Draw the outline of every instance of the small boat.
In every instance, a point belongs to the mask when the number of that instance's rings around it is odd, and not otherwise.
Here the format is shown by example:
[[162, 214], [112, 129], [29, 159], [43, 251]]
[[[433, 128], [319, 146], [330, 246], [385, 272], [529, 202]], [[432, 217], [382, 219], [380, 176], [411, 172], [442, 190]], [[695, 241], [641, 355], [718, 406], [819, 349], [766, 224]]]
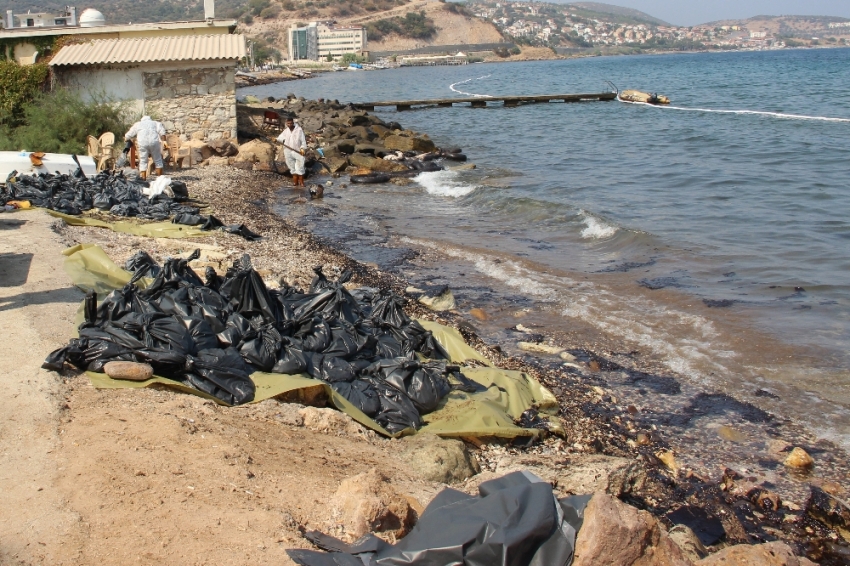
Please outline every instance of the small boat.
[[660, 105], [665, 105], [670, 104], [670, 99], [666, 96], [655, 93], [649, 93], [636, 90], [625, 90], [617, 93], [619, 101]]
[[354, 71], [363, 70], [363, 65], [355, 63], [350, 63], [347, 69], [350, 71]]

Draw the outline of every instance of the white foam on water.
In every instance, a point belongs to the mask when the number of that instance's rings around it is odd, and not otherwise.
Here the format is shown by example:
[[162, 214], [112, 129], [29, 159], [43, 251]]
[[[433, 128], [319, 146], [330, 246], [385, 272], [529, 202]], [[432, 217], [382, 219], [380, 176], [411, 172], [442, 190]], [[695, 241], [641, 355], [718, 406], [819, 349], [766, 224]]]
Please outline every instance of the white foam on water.
[[776, 112], [749, 110], [731, 110], [721, 109], [689, 108], [666, 105], [656, 105], [640, 102], [633, 102], [620, 100], [620, 102], [645, 106], [662, 109], [693, 112], [746, 115], [753, 115], [766, 116], [781, 119], [831, 122], [850, 123], [850, 119], [846, 118], [829, 117], [789, 114]]
[[468, 79], [451, 84], [449, 87], [452, 91], [462, 95], [475, 97], [486, 98], [492, 98], [492, 96], [485, 94], [479, 94], [466, 92], [456, 89], [455, 86], [473, 81], [486, 79], [492, 76], [488, 74], [480, 77]]
[[458, 180], [459, 174], [457, 171], [445, 170], [446, 171], [424, 172], [416, 176], [414, 180], [420, 184], [429, 194], [456, 198], [464, 196], [469, 194], [476, 190], [476, 186], [471, 184], [464, 183]]
[[478, 272], [497, 280], [527, 296], [553, 303], [561, 316], [582, 320], [610, 336], [624, 339], [656, 354], [669, 369], [703, 384], [708, 374], [713, 373], [723, 375], [729, 372], [722, 362], [738, 355], [723, 343], [711, 320], [636, 296], [622, 297], [601, 285], [534, 271], [517, 262], [467, 250], [438, 242], [404, 237], [402, 241], [409, 244], [433, 249], [450, 257], [471, 263]]
[[605, 239], [613, 236], [617, 233], [618, 228], [608, 224], [601, 219], [581, 209], [579, 212], [586, 227], [581, 231], [581, 236], [586, 239]]

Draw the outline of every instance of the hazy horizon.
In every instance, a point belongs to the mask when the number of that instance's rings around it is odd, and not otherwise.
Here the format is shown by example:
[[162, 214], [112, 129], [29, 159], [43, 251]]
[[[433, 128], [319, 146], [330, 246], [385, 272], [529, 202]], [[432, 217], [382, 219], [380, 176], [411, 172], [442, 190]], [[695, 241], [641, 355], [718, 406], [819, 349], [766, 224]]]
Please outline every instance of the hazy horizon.
[[[736, 19], [745, 19], [760, 15], [797, 15], [850, 17], [850, 1], [846, 0], [714, 0], [710, 2], [698, 2], [691, 0], [610, 0], [603, 3], [636, 9], [675, 25], [690, 26], [719, 20]], [[570, 3], [577, 0], [543, 0], [561, 3]]]

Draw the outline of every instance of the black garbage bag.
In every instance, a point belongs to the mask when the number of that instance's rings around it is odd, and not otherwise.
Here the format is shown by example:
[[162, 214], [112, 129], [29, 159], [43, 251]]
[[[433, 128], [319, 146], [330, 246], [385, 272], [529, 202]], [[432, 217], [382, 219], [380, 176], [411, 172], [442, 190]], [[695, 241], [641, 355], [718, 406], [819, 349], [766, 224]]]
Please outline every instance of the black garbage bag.
[[216, 334], [224, 330], [226, 321], [229, 315], [229, 305], [220, 294], [206, 287], [187, 287], [187, 291], [188, 299], [191, 304], [192, 315], [197, 318], [203, 318], [210, 326]]
[[202, 231], [209, 231], [221, 228], [225, 226], [224, 223], [214, 216], [210, 214], [210, 216], [206, 218], [201, 228]]
[[[130, 201], [114, 205], [109, 211], [112, 214], [117, 216], [132, 217], [139, 215], [139, 208], [137, 203]], [[58, 206], [55, 210], [63, 212]], [[68, 214], [75, 214], [70, 212], [64, 212]], [[75, 213], [79, 215], [79, 211]]]
[[[203, 286], [203, 282], [189, 265], [190, 262], [197, 260], [200, 256], [200, 249], [196, 249], [186, 258], [171, 258], [165, 261], [162, 270], [162, 274], [165, 281], [178, 282], [194, 286]], [[156, 283], [155, 281], [152, 288]]]
[[143, 330], [145, 344], [149, 349], [172, 351], [182, 355], [193, 354], [197, 352], [194, 339], [184, 324], [179, 318], [160, 313], [147, 314]]
[[325, 354], [349, 360], [353, 358], [363, 350], [368, 349], [374, 350], [374, 344], [378, 341], [372, 336], [362, 335], [358, 332], [356, 327], [346, 322], [342, 319], [335, 317], [328, 321], [331, 332], [331, 337], [330, 344], [321, 351]]
[[224, 330], [217, 334], [217, 338], [223, 347], [228, 347], [230, 346], [238, 348], [241, 344], [244, 336], [253, 331], [250, 321], [238, 313], [231, 313], [226, 322]]
[[345, 398], [367, 416], [372, 417], [380, 411], [380, 401], [377, 391], [372, 384], [367, 381], [356, 379], [350, 382], [341, 381], [330, 383], [331, 388]]
[[292, 337], [282, 337], [281, 346], [277, 362], [272, 369], [273, 373], [292, 374], [297, 374], [306, 371], [308, 363], [303, 350], [303, 345], [299, 339]]
[[419, 322], [413, 320], [401, 329], [402, 342], [404, 355], [410, 355], [417, 352], [428, 358], [438, 360], [449, 360], [450, 356], [448, 353], [433, 336], [431, 332], [426, 330]]
[[184, 213], [173, 216], [171, 222], [175, 224], [179, 224], [193, 226], [199, 225], [204, 223], [205, 219], [201, 216], [197, 214]]
[[105, 364], [111, 361], [136, 361], [134, 351], [128, 348], [111, 341], [103, 340], [87, 340], [87, 346], [82, 352], [82, 360], [84, 367], [87, 371], [102, 372]]
[[169, 289], [165, 290], [154, 302], [161, 312], [180, 317], [188, 317], [192, 316], [192, 305], [189, 298], [189, 287], [178, 287], [180, 288]]
[[262, 371], [270, 371], [276, 363], [281, 346], [281, 335], [273, 325], [268, 324], [248, 334], [248, 336], [243, 337], [243, 342], [239, 349], [240, 354], [254, 369]]
[[303, 535], [315, 545], [333, 554], [299, 549], [286, 551], [290, 557], [301, 566], [321, 566], [369, 564], [373, 566], [440, 566], [448, 564], [470, 566], [568, 566], [572, 564], [576, 535], [584, 520], [584, 511], [591, 496], [573, 496], [559, 500], [555, 498], [551, 485], [529, 472], [521, 471], [482, 483], [479, 487], [479, 496], [474, 496], [449, 488], [442, 491], [429, 504], [410, 533], [393, 546], [370, 534], [349, 545], [338, 539], [311, 530]]
[[371, 384], [377, 392], [380, 400], [380, 409], [373, 417], [375, 421], [387, 430], [391, 435], [408, 428], [418, 429], [421, 425], [418, 411], [407, 395], [380, 379], [371, 377], [367, 377], [362, 380]]
[[170, 187], [174, 195], [174, 200], [179, 202], [184, 201], [189, 199], [189, 194], [187, 186], [184, 182], [175, 180], [171, 180]]
[[307, 359], [307, 372], [313, 377], [330, 383], [337, 382], [348, 382], [354, 380], [356, 373], [355, 369], [349, 362], [338, 357], [312, 352], [308, 352], [304, 354]]
[[343, 286], [334, 284], [333, 288], [327, 288], [304, 296], [298, 301], [293, 303], [294, 308], [293, 316], [296, 320], [301, 321], [317, 314], [323, 313], [339, 317], [352, 324], [362, 319], [362, 311], [356, 301]]
[[333, 287], [333, 283], [323, 274], [323, 265], [314, 266], [313, 270], [315, 275], [311, 282], [309, 290], [310, 293], [316, 293]]
[[382, 292], [381, 294], [374, 297], [372, 303], [371, 317], [380, 321], [394, 326], [400, 328], [405, 326], [411, 322], [410, 318], [406, 315], [402, 309], [403, 305], [403, 299], [391, 292]]
[[443, 375], [445, 365], [433, 364], [425, 365], [409, 358], [403, 357], [389, 360], [380, 360], [367, 367], [364, 373], [381, 379], [407, 396], [412, 402], [420, 414], [426, 414], [436, 409], [441, 399], [451, 391], [449, 384]]
[[98, 209], [105, 211], [109, 210], [119, 203], [112, 196], [112, 195], [104, 191], [93, 198], [93, 206]]
[[276, 324], [281, 320], [279, 304], [272, 299], [265, 284], [259, 274], [252, 268], [249, 256], [246, 255], [235, 264], [220, 287], [220, 293], [229, 300], [233, 311], [239, 313], [248, 318], [258, 315], [262, 317], [266, 324]]
[[376, 336], [375, 355], [382, 359], [389, 359], [402, 357], [404, 350], [402, 344], [393, 334], [383, 333]]
[[106, 321], [116, 321], [129, 314], [134, 313], [150, 313], [159, 312], [158, 306], [152, 304], [140, 295], [139, 291], [134, 282], [135, 276], [133, 280], [121, 289], [117, 289], [111, 292], [100, 304], [97, 309], [97, 319], [98, 323], [102, 323]]
[[218, 292], [223, 282], [223, 277], [219, 276], [213, 267], [207, 266], [205, 269], [205, 281], [204, 286], [214, 291]]
[[326, 349], [330, 345], [331, 337], [331, 330], [330, 326], [326, 320], [320, 316], [316, 316], [309, 322], [302, 324], [299, 330], [295, 332], [295, 337], [299, 338], [302, 342], [303, 351], [316, 352], [320, 352]]
[[187, 356], [185, 368], [187, 381], [190, 385], [215, 397], [231, 405], [239, 405], [253, 401], [255, 394], [255, 384], [249, 379], [250, 370], [237, 350], [231, 348], [225, 349], [212, 349], [201, 351], [195, 356]]
[[87, 339], [71, 339], [68, 345], [53, 351], [47, 357], [42, 365], [43, 369], [51, 370], [59, 372], [63, 369], [65, 363], [67, 362], [79, 369], [84, 369], [86, 365], [84, 352], [88, 345]]
[[254, 232], [249, 229], [243, 224], [235, 224], [231, 225], [228, 225], [221, 228], [222, 231], [238, 235], [244, 238], [249, 241], [255, 241], [260, 239], [263, 237], [261, 235]]
[[179, 318], [185, 326], [193, 340], [195, 345], [195, 351], [199, 351], [218, 348], [219, 344], [216, 334], [208, 322], [204, 318], [184, 317]]
[[141, 273], [142, 276], [156, 277], [162, 269], [148, 253], [142, 250], [138, 252], [126, 261], [124, 266], [125, 270], [135, 273]]

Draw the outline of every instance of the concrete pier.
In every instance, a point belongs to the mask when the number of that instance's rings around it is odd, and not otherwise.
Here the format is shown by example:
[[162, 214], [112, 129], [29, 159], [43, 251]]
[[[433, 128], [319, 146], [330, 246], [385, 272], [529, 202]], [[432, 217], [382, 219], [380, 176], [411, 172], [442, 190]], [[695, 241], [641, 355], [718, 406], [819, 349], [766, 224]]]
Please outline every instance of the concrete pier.
[[352, 103], [358, 108], [366, 110], [373, 110], [377, 107], [388, 107], [395, 106], [397, 111], [409, 110], [415, 107], [426, 107], [430, 106], [444, 108], [462, 106], [477, 108], [482, 107], [502, 105], [506, 107], [515, 107], [523, 104], [550, 103], [560, 102], [565, 103], [595, 101], [610, 101], [616, 99], [616, 93], [611, 92], [603, 93], [567, 94], [516, 96], [503, 96], [435, 99], [396, 101], [385, 101]]

